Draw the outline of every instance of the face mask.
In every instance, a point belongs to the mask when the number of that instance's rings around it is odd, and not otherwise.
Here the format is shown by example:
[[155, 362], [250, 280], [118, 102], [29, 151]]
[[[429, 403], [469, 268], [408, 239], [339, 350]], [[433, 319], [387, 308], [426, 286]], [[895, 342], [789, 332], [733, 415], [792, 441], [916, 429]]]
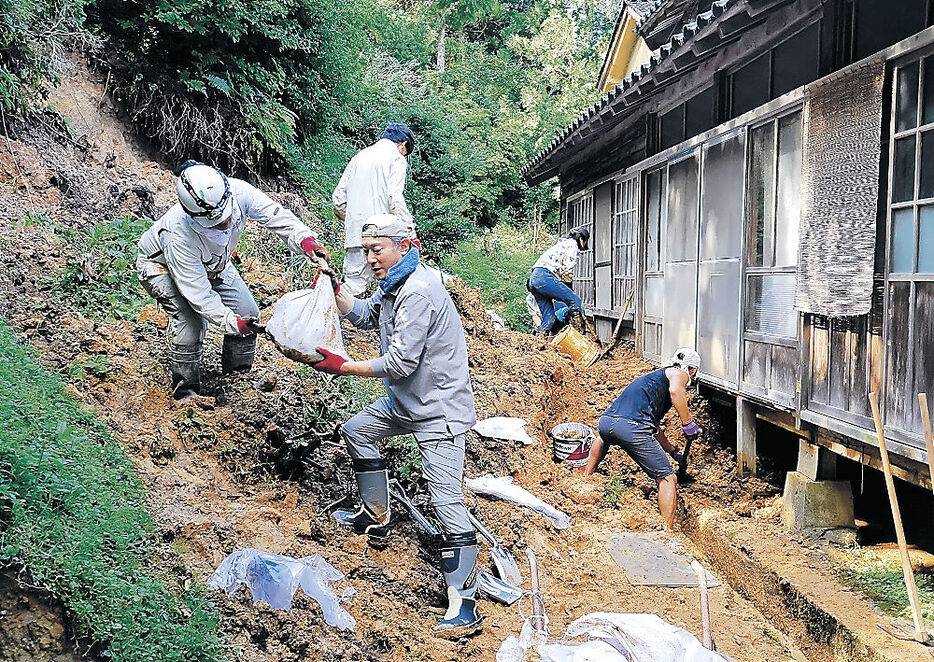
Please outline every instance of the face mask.
[[224, 230], [218, 230], [203, 227], [196, 222], [192, 221], [191, 225], [193, 229], [211, 243], [218, 245], [226, 245], [229, 241], [231, 233], [231, 228]]

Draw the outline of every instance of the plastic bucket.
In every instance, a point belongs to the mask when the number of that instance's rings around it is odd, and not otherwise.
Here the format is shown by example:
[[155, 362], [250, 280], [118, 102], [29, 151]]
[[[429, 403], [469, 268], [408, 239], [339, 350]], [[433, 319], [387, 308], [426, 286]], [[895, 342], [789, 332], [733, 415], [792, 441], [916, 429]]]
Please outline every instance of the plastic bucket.
[[561, 352], [567, 355], [576, 363], [585, 367], [592, 365], [600, 354], [600, 347], [569, 325], [560, 331], [551, 342]]
[[551, 436], [553, 440], [553, 457], [556, 462], [564, 462], [578, 468], [586, 465], [592, 443], [595, 437], [593, 430], [584, 424], [570, 422], [557, 425], [551, 431]]

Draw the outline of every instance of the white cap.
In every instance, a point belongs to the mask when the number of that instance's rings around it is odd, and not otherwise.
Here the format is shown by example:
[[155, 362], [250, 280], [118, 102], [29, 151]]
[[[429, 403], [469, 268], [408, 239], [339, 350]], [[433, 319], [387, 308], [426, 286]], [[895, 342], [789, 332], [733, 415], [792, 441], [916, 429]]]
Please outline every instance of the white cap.
[[679, 367], [686, 370], [692, 367], [699, 369], [701, 362], [701, 357], [694, 349], [687, 347], [683, 347], [676, 350], [674, 354], [667, 360], [667, 365]]
[[405, 221], [393, 214], [377, 214], [369, 217], [362, 227], [362, 237], [380, 237], [410, 239], [413, 237], [413, 233]]

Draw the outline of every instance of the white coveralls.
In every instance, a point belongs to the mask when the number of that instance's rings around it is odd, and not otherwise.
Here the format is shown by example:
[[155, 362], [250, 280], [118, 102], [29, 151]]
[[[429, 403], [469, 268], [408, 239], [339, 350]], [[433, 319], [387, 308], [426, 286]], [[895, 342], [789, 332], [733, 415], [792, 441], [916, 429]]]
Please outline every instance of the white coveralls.
[[227, 371], [251, 367], [255, 351], [256, 335], [240, 336], [237, 327], [237, 318], [259, 318], [259, 310], [246, 284], [230, 260], [249, 218], [277, 234], [295, 254], [302, 254], [301, 241], [316, 235], [290, 211], [253, 186], [239, 179], [229, 178], [232, 199], [231, 226], [225, 231], [206, 230], [192, 220], [177, 202], [143, 234], [138, 243], [137, 269], [140, 282], [169, 315], [168, 333], [170, 366], [175, 394], [197, 393], [200, 385], [199, 364], [207, 322], [217, 325], [224, 334], [223, 370]]
[[405, 222], [415, 237], [415, 225], [404, 198], [407, 168], [406, 158], [400, 152], [397, 144], [383, 137], [372, 145], [358, 152], [347, 165], [332, 196], [335, 214], [344, 220], [345, 230], [344, 288], [355, 297], [363, 294], [374, 278], [372, 271], [365, 259], [361, 235], [364, 223], [373, 215], [387, 213], [394, 214]]

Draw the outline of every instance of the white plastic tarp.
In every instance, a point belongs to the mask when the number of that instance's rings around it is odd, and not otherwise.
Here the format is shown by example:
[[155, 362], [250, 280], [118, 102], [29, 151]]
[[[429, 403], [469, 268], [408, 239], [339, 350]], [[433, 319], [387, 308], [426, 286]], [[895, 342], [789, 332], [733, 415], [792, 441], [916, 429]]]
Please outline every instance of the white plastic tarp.
[[511, 476], [494, 477], [490, 474], [473, 479], [466, 479], [465, 484], [472, 492], [496, 497], [527, 507], [549, 519], [557, 529], [563, 529], [568, 527], [570, 522], [570, 516], [548, 504], [518, 485], [513, 484]]
[[478, 422], [473, 429], [476, 433], [484, 437], [497, 439], [518, 441], [526, 445], [530, 445], [535, 442], [526, 431], [525, 428], [527, 421], [521, 418], [507, 417], [491, 417]]
[[[225, 590], [230, 596], [242, 583], [251, 589], [254, 604], [261, 601], [267, 602], [271, 608], [289, 610], [296, 589], [300, 586], [304, 592], [321, 606], [327, 624], [346, 630], [355, 630], [355, 619], [339, 604], [340, 600], [330, 587], [328, 582], [341, 580], [345, 576], [318, 554], [298, 559], [250, 548], [230, 554], [207, 581], [209, 587]], [[344, 598], [353, 594], [352, 589], [344, 592]]]

